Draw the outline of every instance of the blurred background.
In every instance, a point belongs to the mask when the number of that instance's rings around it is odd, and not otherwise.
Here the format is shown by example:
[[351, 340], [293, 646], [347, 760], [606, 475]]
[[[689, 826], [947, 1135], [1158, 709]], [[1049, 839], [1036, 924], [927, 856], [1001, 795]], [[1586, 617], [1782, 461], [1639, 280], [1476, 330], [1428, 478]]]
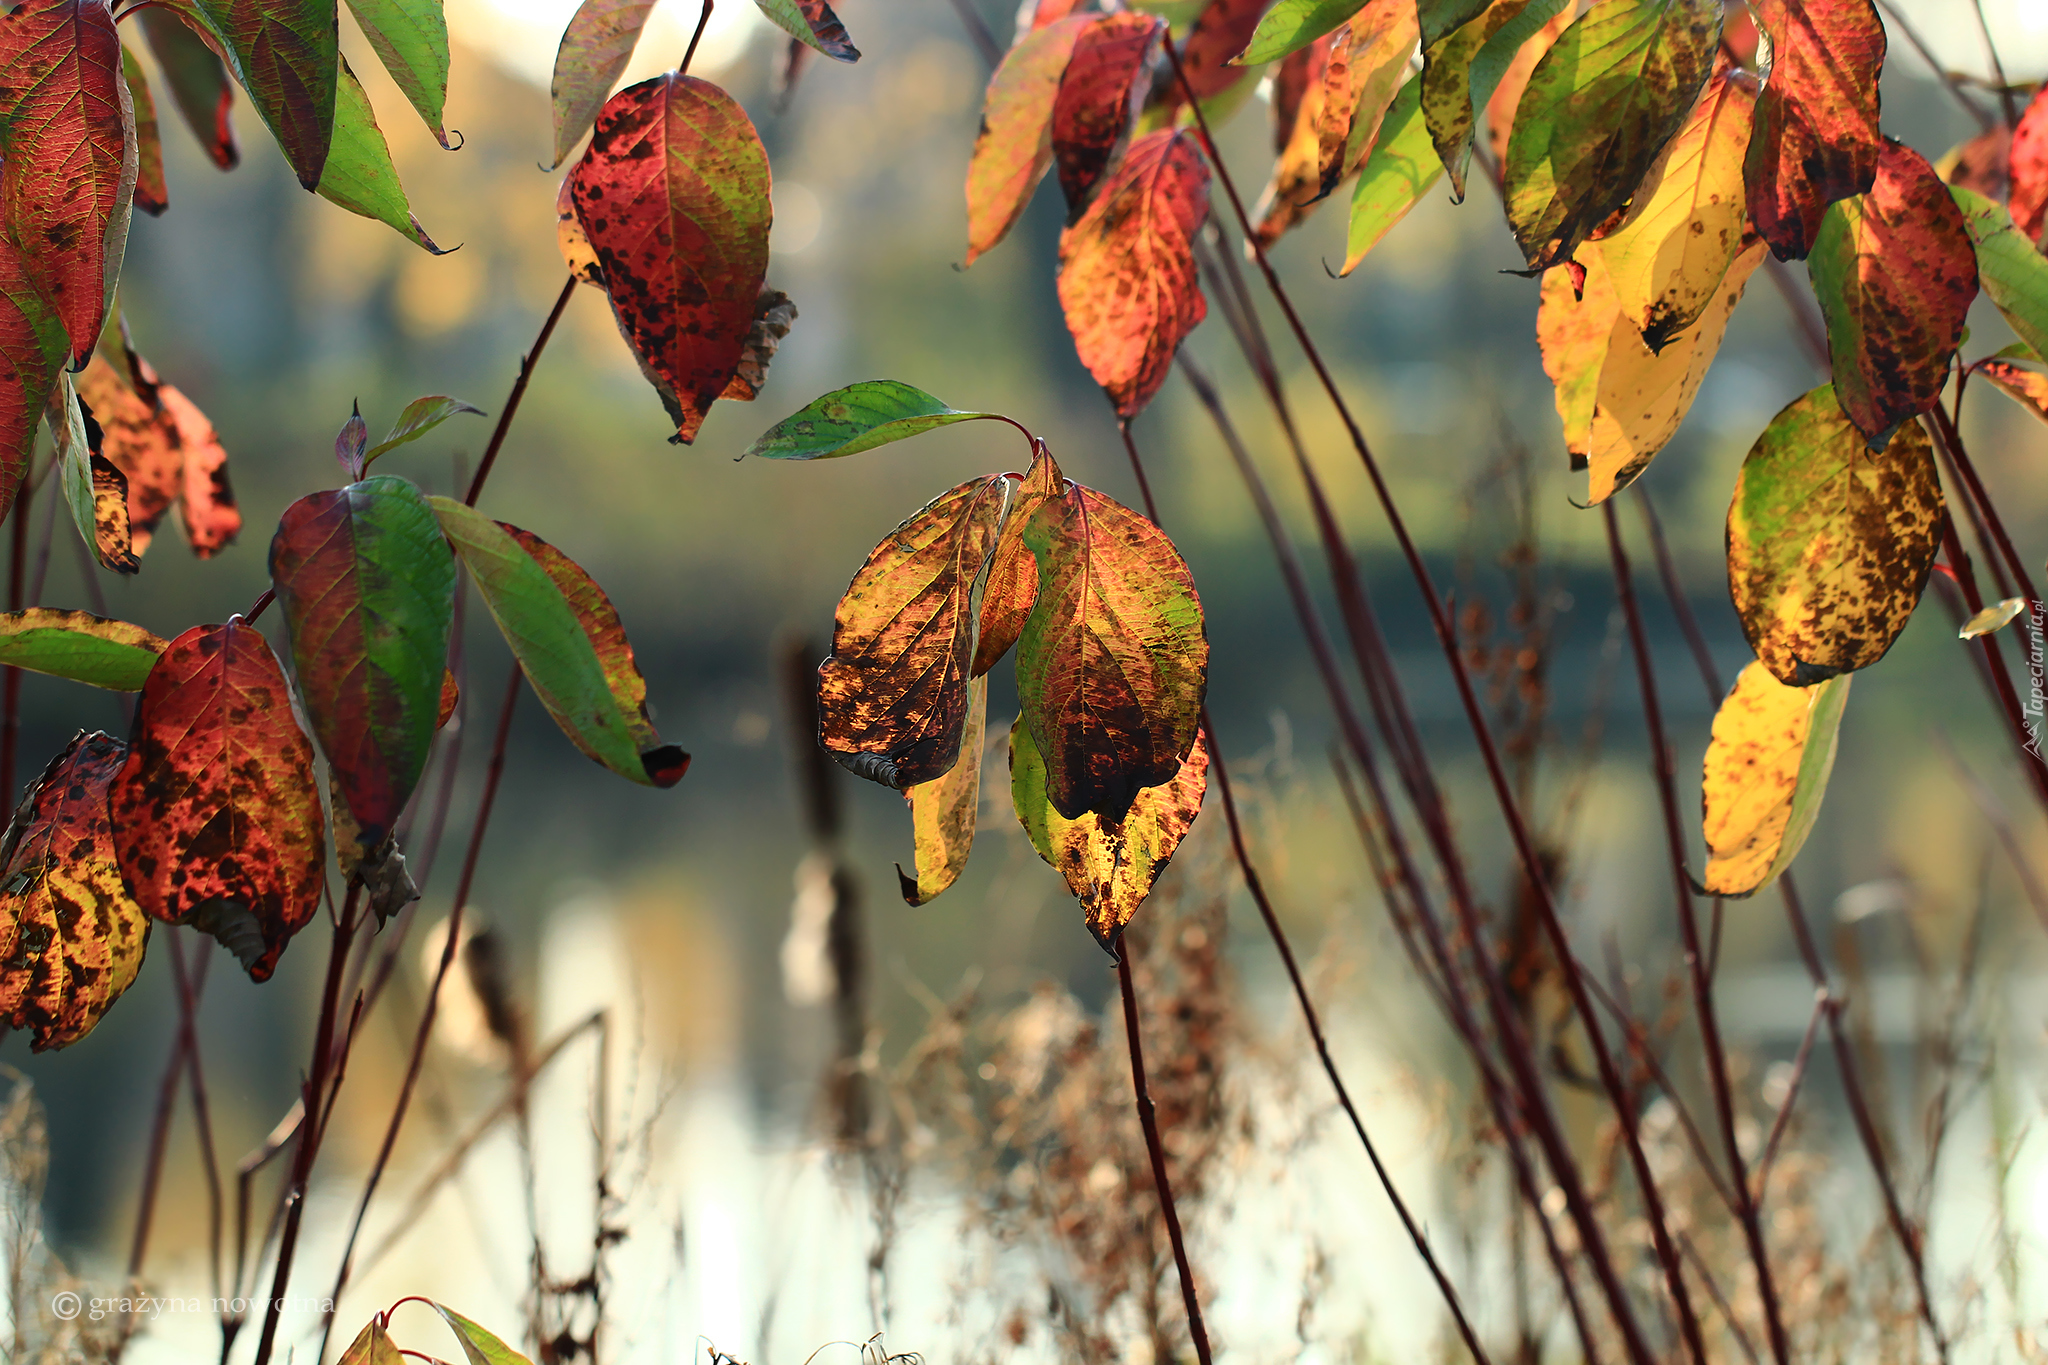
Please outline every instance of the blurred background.
[[[1022, 468], [1029, 452], [997, 424], [970, 424], [833, 462], [783, 465], [735, 458], [763, 429], [827, 389], [886, 376], [958, 405], [1012, 414], [1048, 440], [1068, 476], [1137, 502], [1107, 403], [1077, 362], [1053, 293], [1057, 192], [1045, 188], [1008, 242], [968, 271], [962, 189], [987, 70], [949, 0], [843, 0], [857, 65], [812, 61], [785, 98], [786, 41], [744, 2], [723, 0], [693, 69], [727, 86], [755, 117], [776, 172], [772, 284], [801, 312], [754, 404], [718, 403], [693, 448], [669, 445], [661, 403], [640, 377], [597, 290], [580, 288], [549, 348], [489, 486], [491, 514], [533, 529], [580, 562], [609, 590], [636, 647], [662, 733], [695, 755], [682, 785], [664, 793], [629, 786], [583, 759], [529, 699], [516, 714], [504, 784], [471, 901], [491, 927], [507, 995], [536, 1045], [607, 1008], [607, 1075], [586, 1035], [535, 1089], [528, 1143], [498, 1129], [348, 1294], [331, 1353], [371, 1312], [407, 1292], [514, 1330], [529, 1320], [530, 1212], [556, 1270], [581, 1273], [592, 1212], [594, 1094], [622, 1156], [603, 1217], [623, 1235], [610, 1261], [605, 1359], [678, 1360], [707, 1342], [753, 1362], [800, 1359], [887, 1327], [889, 1346], [935, 1359], [1055, 1358], [999, 1309], [1017, 1248], [959, 1230], [974, 1192], [948, 1184], [943, 1163], [901, 1179], [887, 1216], [895, 1243], [877, 1290], [880, 1171], [833, 1155], [828, 1090], [833, 1011], [817, 1001], [817, 935], [790, 937], [809, 835], [784, 673], [788, 651], [829, 642], [832, 607], [869, 548], [926, 500], [978, 472]], [[165, 535], [132, 580], [99, 575], [110, 613], [167, 635], [245, 609], [266, 584], [265, 551], [277, 515], [295, 497], [338, 481], [330, 445], [353, 400], [375, 435], [416, 395], [455, 394], [495, 414], [563, 276], [554, 225], [547, 78], [573, 0], [447, 0], [456, 52], [446, 114], [462, 145], [443, 152], [414, 117], [347, 17], [343, 41], [378, 110], [419, 221], [444, 246], [437, 257], [301, 191], [244, 101], [235, 108], [245, 164], [228, 175], [206, 163], [158, 88], [172, 206], [160, 220], [137, 217], [121, 298], [138, 348], [218, 425], [246, 523], [239, 545], [199, 563]], [[1275, 259], [1364, 423], [1441, 585], [1484, 609], [1498, 644], [1520, 580], [1548, 619], [1538, 810], [1564, 848], [1566, 909], [1583, 952], [1613, 953], [1654, 1009], [1675, 959], [1658, 809], [1597, 514], [1579, 511], [1534, 337], [1537, 285], [1502, 272], [1521, 264], [1484, 177], [1462, 206], [1438, 189], [1348, 279], [1328, 273], [1343, 258], [1341, 197], [1283, 242]], [[1910, 1080], [1952, 999], [1967, 1002], [1971, 1052], [1948, 1159], [1928, 1165], [1936, 1273], [1985, 1351], [2048, 1312], [2048, 1152], [2040, 1137], [2043, 939], [1963, 772], [2007, 805], [2027, 852], [2048, 856], [2040, 822], [1951, 621], [1933, 595], [1891, 656], [1858, 677], [1821, 821], [1799, 864], [1809, 902], [1860, 985], [1858, 1035], [1900, 1078], [1886, 1111], [1905, 1156], [1926, 1136]], [[1326, 757], [1335, 732], [1267, 544], [1216, 430], [1177, 376], [1136, 426], [1164, 521], [1191, 562], [1213, 645], [1210, 700], [1283, 921], [1307, 956], [1341, 1056], [1406, 1190], [1483, 1304], [1501, 1275], [1462, 1180], [1463, 1065], [1395, 947]], [[1213, 805], [1161, 886], [1159, 932], [1169, 923], [1215, 923], [1246, 1026], [1244, 1138], [1194, 1223], [1219, 1332], [1236, 1359], [1407, 1359], [1445, 1337], [1427, 1285], [1348, 1135], [1332, 1119], [1283, 979], [1229, 866]], [[867, 941], [866, 1042], [875, 1075], [937, 1036], [1069, 995], [1085, 1013], [1114, 997], [1109, 963], [1010, 815], [999, 743], [973, 865], [945, 897], [919, 910], [898, 899], [891, 863], [909, 863], [910, 826], [901, 798], [840, 773]], [[6, 1044], [48, 1111], [44, 1228], [52, 1249], [99, 1293], [120, 1293], [146, 1149], [177, 1014], [165, 954], [89, 1039], [60, 1054], [31, 1057], [20, 1037]], [[1723, 517], [1742, 454], [1774, 413], [1821, 378], [1802, 355], [1790, 311], [1760, 271], [1681, 433], [1644, 478], [1725, 681], [1747, 660], [1722, 568]], [[367, 1020], [322, 1160], [294, 1293], [327, 1294], [339, 1240], [387, 1117], [448, 905], [509, 658], [472, 609], [462, 744], [447, 840], [427, 881], [391, 1001]], [[1412, 586], [1336, 417], [1275, 332], [1311, 452], [1369, 578], [1470, 850], [1491, 898], [1507, 893], [1506, 843]], [[305, 1064], [328, 931], [317, 922], [293, 945], [275, 979], [255, 987], [207, 939], [187, 949], [216, 956], [202, 1002], [213, 1134], [231, 1186], [242, 1155], [286, 1112]], [[1813, 1005], [1772, 894], [1727, 906], [1720, 978], [1747, 1093], [1781, 1096]], [[504, 1093], [508, 1062], [459, 980], [365, 1247], [380, 1241], [459, 1133]], [[1980, 385], [1964, 428], [2001, 510], [2034, 562], [2048, 548], [2048, 432]], [[1822, 1238], [1848, 1256], [1869, 1243], [1877, 1212], [1830, 1077], [1818, 1058], [1799, 1106]], [[188, 1110], [174, 1126], [145, 1281], [164, 1294], [211, 1294], [206, 1183]], [[1312, 566], [1314, 533], [1273, 421], [1218, 317], [1188, 343], [1213, 376]], [[1684, 801], [1693, 802], [1712, 709], [1627, 519], [1653, 621]], [[1935, 158], [1978, 130], [1897, 34], [1884, 73], [1885, 130]], [[32, 772], [80, 726], [123, 731], [120, 700], [30, 675], [25, 688], [22, 770]], [[489, 420], [458, 418], [384, 460], [431, 491], [457, 490], [483, 447]], [[1912, 0], [1898, 7], [1947, 67], [1989, 78], [1975, 15], [1964, 0]], [[2006, 73], [2017, 82], [2048, 74], [2048, 2], [1985, 0]], [[169, 1312], [144, 1325], [129, 1358], [151, 1362], [218, 1353], [212, 1317]], [[1267, 107], [1250, 100], [1220, 134], [1248, 197], [1271, 158]], [[664, 0], [643, 36], [629, 81], [679, 60], [697, 10]], [[59, 526], [44, 601], [89, 606], [78, 559]], [[909, 1152], [944, 1135], [905, 1101], [894, 1112]], [[2011, 338], [1987, 302], [1965, 354], [1986, 354]], [[993, 675], [989, 736], [1016, 713], [1007, 667]], [[1014, 21], [1007, 1], [969, 0], [1000, 42]], [[1502, 566], [1512, 543], [1533, 547], [1526, 580]], [[1113, 1086], [1102, 1121], [1129, 1125]], [[1134, 1360], [1152, 1350], [1140, 1332], [1118, 1346]]]

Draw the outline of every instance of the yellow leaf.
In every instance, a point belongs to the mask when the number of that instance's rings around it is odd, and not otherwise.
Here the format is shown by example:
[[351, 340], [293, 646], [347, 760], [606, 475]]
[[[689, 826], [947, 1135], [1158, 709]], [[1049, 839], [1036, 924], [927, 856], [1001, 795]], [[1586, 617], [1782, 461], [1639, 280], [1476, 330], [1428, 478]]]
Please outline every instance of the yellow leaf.
[[913, 817], [916, 877], [909, 876], [897, 867], [903, 898], [912, 906], [923, 906], [951, 886], [967, 863], [977, 826], [986, 717], [987, 679], [985, 675], [970, 680], [959, 757], [952, 769], [938, 778], [909, 787], [904, 793]]
[[1959, 639], [1969, 640], [1991, 633], [2001, 628], [2019, 615], [2027, 606], [2026, 598], [2012, 597], [1987, 606], [1970, 617], [1959, 630]]
[[1704, 834], [1709, 856], [1703, 889], [1717, 896], [1746, 897], [1773, 880], [1790, 865], [1813, 826], [1835, 756], [1839, 725], [1852, 676], [1845, 673], [1808, 689], [1785, 686], [1760, 662], [1750, 663], [1717, 711], [1704, 764]]

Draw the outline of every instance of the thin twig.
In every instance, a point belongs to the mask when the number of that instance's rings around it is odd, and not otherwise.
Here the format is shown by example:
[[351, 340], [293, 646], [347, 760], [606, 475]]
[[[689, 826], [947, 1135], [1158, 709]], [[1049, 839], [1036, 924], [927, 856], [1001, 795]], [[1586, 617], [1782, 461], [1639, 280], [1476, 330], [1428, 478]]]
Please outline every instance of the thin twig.
[[1990, 131], [1996, 120], [1967, 96], [1960, 78], [1941, 64], [1927, 44], [1891, 0], [1876, 0], [1888, 23], [1899, 30], [1936, 77], [1983, 131]]
[[[8, 665], [0, 674], [5, 680], [0, 682], [0, 804], [12, 810], [19, 741], [19, 718], [22, 669]], [[8, 605], [10, 611], [18, 612], [24, 609], [25, 567], [29, 514], [34, 486], [26, 477], [19, 484], [13, 508], [9, 564]]]
[[1825, 987], [1816, 987], [1815, 1004], [1794, 1059], [1783, 1102], [1779, 1106], [1764, 1148], [1754, 1171], [1752, 1197], [1760, 1208], [1766, 1196], [1770, 1171], [1790, 1120], [1809, 1062], [1811, 1053], [1822, 1019], [1830, 1007], [1830, 1000]]
[[[474, 506], [493, 467], [528, 386], [534, 369], [578, 284], [576, 276], [572, 274], [567, 278], [532, 347], [522, 358], [517, 376], [490, 438], [465, 498], [466, 505]], [[710, 7], [708, 2], [704, 8], [707, 15]]]

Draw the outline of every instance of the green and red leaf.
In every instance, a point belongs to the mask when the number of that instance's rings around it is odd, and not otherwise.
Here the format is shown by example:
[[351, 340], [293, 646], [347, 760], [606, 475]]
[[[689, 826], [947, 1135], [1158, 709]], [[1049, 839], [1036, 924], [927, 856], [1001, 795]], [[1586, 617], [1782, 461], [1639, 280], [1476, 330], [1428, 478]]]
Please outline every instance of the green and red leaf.
[[56, 312], [30, 280], [22, 252], [0, 232], [0, 517], [10, 511], [31, 459], [37, 434], [52, 392], [70, 355], [69, 338]]
[[45, 608], [32, 608], [18, 612], [0, 613], [0, 665], [20, 668], [116, 691], [140, 692], [167, 642], [139, 626], [82, 612]]
[[68, 372], [60, 375], [59, 387], [51, 396], [52, 409], [48, 416], [54, 440], [57, 477], [77, 530], [101, 566], [116, 573], [134, 574], [140, 567], [133, 551], [128, 516], [128, 492], [126, 478], [95, 446], [92, 439], [98, 432], [97, 424], [87, 428]]
[[1092, 20], [1080, 34], [1058, 86], [1052, 114], [1051, 145], [1071, 221], [1085, 209], [1131, 123], [1133, 87], [1165, 25], [1158, 17], [1133, 11]]
[[443, 122], [450, 59], [449, 40], [442, 0], [349, 0], [349, 8], [385, 69], [444, 149], [450, 146]]
[[861, 54], [851, 41], [847, 31], [826, 0], [756, 0], [756, 4], [767, 17], [794, 39], [836, 60], [852, 63], [858, 60]]
[[303, 187], [312, 191], [320, 185], [334, 129], [340, 77], [337, 0], [170, 0], [172, 7], [198, 25], [248, 94]]
[[555, 151], [550, 166], [559, 166], [588, 131], [631, 59], [655, 0], [583, 0], [565, 28], [555, 59], [551, 87]]
[[1749, 213], [1757, 229], [1781, 261], [1804, 257], [1811, 249], [1828, 205], [1869, 191], [1878, 172], [1881, 147], [1879, 128], [1879, 78], [1886, 51], [1885, 29], [1871, 0], [1755, 0], [1754, 13], [1770, 41], [1771, 69], [1760, 96], [1745, 168]]
[[1006, 54], [991, 78], [986, 92], [981, 122], [967, 172], [968, 266], [1002, 240], [1021, 214], [1052, 161], [1053, 110], [1064, 73], [1081, 34], [1095, 22], [1088, 16], [1070, 16], [1031, 31]]
[[233, 169], [240, 161], [232, 118], [234, 84], [221, 57], [181, 17], [167, 9], [153, 6], [140, 9], [131, 22], [139, 23], [169, 87], [173, 102], [211, 161], [221, 170]]
[[290, 938], [311, 919], [320, 905], [325, 851], [321, 807], [313, 769], [313, 750], [295, 715], [290, 686], [271, 647], [259, 631], [237, 615], [223, 625], [193, 627], [168, 645], [143, 689], [127, 759], [111, 791], [115, 849], [128, 886], [151, 918], [197, 926], [221, 938], [256, 982], [268, 979]]
[[124, 45], [122, 52], [124, 78], [132, 100], [137, 161], [137, 175], [133, 193], [134, 205], [152, 216], [159, 216], [168, 208], [168, 194], [164, 171], [160, 129], [154, 101], [145, 71], [132, 49]]

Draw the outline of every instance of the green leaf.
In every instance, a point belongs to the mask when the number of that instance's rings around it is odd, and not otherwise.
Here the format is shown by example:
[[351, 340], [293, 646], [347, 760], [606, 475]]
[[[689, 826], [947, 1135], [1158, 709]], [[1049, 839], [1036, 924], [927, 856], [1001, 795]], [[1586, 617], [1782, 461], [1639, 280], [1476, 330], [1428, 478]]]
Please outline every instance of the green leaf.
[[758, 7], [773, 22], [793, 38], [836, 60], [850, 63], [858, 60], [861, 54], [851, 41], [844, 26], [825, 0], [756, 0]]
[[2025, 341], [2016, 341], [1996, 352], [1992, 359], [2016, 361], [2037, 365], [2046, 364], [2037, 348]]
[[1366, 0], [1281, 0], [1261, 18], [1246, 49], [1230, 60], [1233, 65], [1253, 66], [1279, 60], [1305, 47], [1343, 23], [1362, 7]]
[[1420, 200], [1444, 173], [1444, 165], [1436, 153], [1430, 132], [1420, 110], [1420, 81], [1410, 80], [1400, 91], [1384, 117], [1377, 140], [1354, 185], [1347, 238], [1346, 259], [1339, 275], [1349, 274], [1382, 239]]
[[167, 642], [139, 626], [78, 611], [34, 607], [20, 612], [0, 613], [0, 665], [12, 666], [115, 691], [139, 692]]
[[380, 61], [444, 149], [450, 147], [443, 121], [450, 57], [448, 35], [442, 0], [348, 0], [350, 9]]
[[742, 454], [768, 458], [807, 460], [851, 455], [947, 425], [967, 420], [1002, 420], [997, 414], [953, 409], [931, 395], [908, 384], [890, 380], [876, 380], [855, 384], [826, 394], [767, 431]]
[[463, 413], [485, 415], [482, 410], [466, 402], [441, 395], [430, 395], [416, 399], [405, 408], [388, 436], [362, 455], [362, 462], [365, 467], [379, 456], [396, 447], [417, 439], [452, 416]]
[[1489, 7], [1489, 0], [1418, 0], [1417, 8], [1423, 47], [1430, 47], [1479, 16]]
[[305, 189], [320, 185], [336, 124], [340, 61], [336, 0], [164, 0], [170, 7], [198, 22], [216, 41], [212, 44], [244, 88]]
[[1474, 112], [1485, 110], [1523, 45], [1532, 38], [1564, 8], [1566, 0], [1531, 0], [1489, 37], [1471, 61], [1470, 81]]
[[444, 254], [415, 219], [367, 95], [343, 58], [330, 148], [317, 189], [318, 194], [344, 209], [388, 225], [433, 254]]
[[1474, 133], [1481, 104], [1475, 100], [1471, 70], [1474, 61], [1496, 35], [1516, 15], [1522, 0], [1496, 0], [1489, 6], [1479, 7], [1468, 20], [1431, 39], [1425, 24], [1423, 70], [1418, 82], [1423, 116], [1428, 125], [1437, 154], [1451, 178], [1454, 201], [1462, 202]]
[[526, 1358], [513, 1350], [497, 1337], [471, 1320], [437, 1302], [430, 1305], [441, 1315], [456, 1336], [463, 1350], [468, 1365], [530, 1365]]
[[2015, 356], [2008, 347], [1999, 357], [2039, 362], [2041, 356], [2048, 355], [2048, 261], [2016, 228], [2005, 206], [1960, 185], [1948, 188], [1963, 215], [1965, 226], [1975, 250], [1980, 283], [2029, 352]]
[[225, 171], [238, 165], [240, 155], [231, 117], [234, 86], [224, 62], [200, 35], [172, 10], [152, 6], [141, 9], [135, 16], [166, 80], [173, 100], [191, 131], [216, 167]]

